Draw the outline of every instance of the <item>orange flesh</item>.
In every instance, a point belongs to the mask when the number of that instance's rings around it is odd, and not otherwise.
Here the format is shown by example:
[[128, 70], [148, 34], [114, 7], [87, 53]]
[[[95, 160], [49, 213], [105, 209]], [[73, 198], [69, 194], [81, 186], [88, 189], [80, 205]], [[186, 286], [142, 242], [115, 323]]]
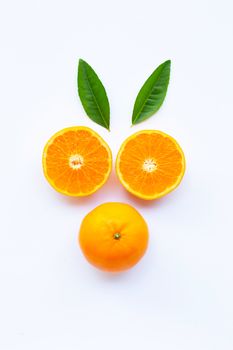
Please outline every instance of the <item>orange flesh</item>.
[[185, 169], [185, 162], [184, 155], [180, 147], [175, 140], [168, 135], [158, 131], [152, 130], [148, 130], [144, 131], [141, 131], [128, 138], [123, 144], [119, 152], [117, 159], [117, 169], [119, 178], [123, 185], [132, 193], [139, 197], [146, 199], [152, 199], [159, 198], [178, 186], [183, 176]]
[[73, 196], [81, 196], [90, 194], [96, 191], [108, 178], [111, 168], [111, 152], [106, 143], [102, 140], [100, 136], [90, 129], [85, 127], [73, 127], [62, 130], [56, 134], [50, 139], [45, 147], [43, 157], [43, 165], [45, 176], [53, 187], [61, 193]]

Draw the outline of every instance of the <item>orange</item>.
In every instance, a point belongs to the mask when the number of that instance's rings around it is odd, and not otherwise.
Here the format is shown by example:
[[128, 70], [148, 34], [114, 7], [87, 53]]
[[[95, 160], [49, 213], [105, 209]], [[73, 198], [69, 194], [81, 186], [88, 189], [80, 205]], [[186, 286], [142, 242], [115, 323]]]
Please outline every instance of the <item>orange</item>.
[[89, 128], [81, 126], [66, 128], [58, 132], [50, 138], [45, 147], [43, 153], [43, 168], [45, 176], [52, 187], [59, 192], [69, 196], [84, 196], [89, 195], [98, 190], [107, 180], [111, 171], [112, 158], [110, 149], [104, 140], [95, 132]]
[[154, 130], [143, 130], [134, 134], [125, 140], [121, 147], [117, 156], [116, 165], [117, 174], [121, 183], [130, 192], [141, 199], [151, 200], [159, 198], [174, 190], [180, 183], [185, 171], [185, 159], [183, 151], [175, 139], [168, 135], [160, 131]]
[[90, 263], [96, 267], [103, 270], [114, 272], [125, 270], [130, 268], [136, 264], [142, 257], [147, 249], [148, 241], [148, 230], [146, 222], [140, 214], [131, 206], [127, 204], [114, 202], [100, 205], [93, 210], [83, 219], [79, 234], [79, 241], [83, 254]]

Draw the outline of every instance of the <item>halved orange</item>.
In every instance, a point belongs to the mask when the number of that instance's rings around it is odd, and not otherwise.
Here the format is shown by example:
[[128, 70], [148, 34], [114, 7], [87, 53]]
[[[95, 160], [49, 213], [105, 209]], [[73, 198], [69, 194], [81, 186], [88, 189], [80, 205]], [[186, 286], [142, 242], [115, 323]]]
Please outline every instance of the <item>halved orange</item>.
[[45, 146], [43, 153], [43, 168], [45, 177], [53, 188], [59, 192], [69, 196], [84, 196], [92, 194], [100, 188], [107, 180], [110, 174], [112, 165], [112, 157], [110, 148], [104, 140], [95, 132], [89, 128], [81, 126], [64, 128], [51, 137]]
[[151, 200], [159, 198], [170, 192], [178, 186], [185, 172], [185, 159], [183, 151], [175, 139], [168, 135], [160, 131], [154, 130], [143, 130], [132, 135], [124, 141], [117, 156], [116, 165], [116, 170], [120, 181], [127, 190], [136, 196], [143, 199]]

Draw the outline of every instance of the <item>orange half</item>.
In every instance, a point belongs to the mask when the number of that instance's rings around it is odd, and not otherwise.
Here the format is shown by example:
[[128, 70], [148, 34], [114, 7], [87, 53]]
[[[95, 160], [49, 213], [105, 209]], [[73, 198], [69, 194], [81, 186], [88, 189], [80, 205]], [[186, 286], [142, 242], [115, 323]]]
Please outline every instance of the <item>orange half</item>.
[[95, 132], [89, 128], [81, 126], [64, 128], [51, 137], [45, 146], [43, 153], [43, 168], [45, 177], [53, 188], [59, 192], [69, 196], [84, 196], [92, 194], [100, 188], [107, 180], [110, 174], [112, 165], [112, 157], [110, 148], [104, 140]]
[[144, 130], [136, 133], [127, 138], [122, 145], [117, 156], [116, 165], [116, 170], [120, 181], [127, 190], [136, 196], [143, 199], [151, 200], [159, 198], [170, 192], [178, 186], [181, 181], [185, 171], [185, 159], [183, 151], [175, 139], [168, 135], [160, 131], [154, 130]]

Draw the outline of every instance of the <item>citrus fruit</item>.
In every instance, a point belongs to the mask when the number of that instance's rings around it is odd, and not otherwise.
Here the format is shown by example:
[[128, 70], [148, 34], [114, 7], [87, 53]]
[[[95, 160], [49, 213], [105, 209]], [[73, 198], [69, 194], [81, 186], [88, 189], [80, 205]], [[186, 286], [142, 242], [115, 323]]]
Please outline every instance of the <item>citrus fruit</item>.
[[170, 192], [178, 186], [185, 172], [185, 158], [181, 148], [174, 138], [160, 131], [154, 130], [143, 130], [134, 134], [125, 140], [122, 145], [117, 156], [116, 165], [116, 170], [120, 181], [127, 190], [136, 196], [140, 198], [149, 200], [156, 199], [165, 195]]
[[95, 132], [89, 128], [81, 126], [66, 128], [58, 132], [50, 138], [45, 147], [43, 153], [43, 168], [45, 176], [52, 187], [57, 191], [69, 196], [86, 196], [98, 190], [106, 181], [109, 176], [111, 169], [112, 158], [110, 149], [104, 140]]
[[146, 222], [140, 214], [131, 206], [127, 204], [114, 202], [100, 205], [90, 212], [83, 220], [80, 228], [79, 237], [79, 241], [82, 251], [89, 262], [96, 267], [103, 270], [114, 272], [125, 270], [130, 268], [136, 264], [141, 259], [145, 252], [148, 244], [148, 230]]

